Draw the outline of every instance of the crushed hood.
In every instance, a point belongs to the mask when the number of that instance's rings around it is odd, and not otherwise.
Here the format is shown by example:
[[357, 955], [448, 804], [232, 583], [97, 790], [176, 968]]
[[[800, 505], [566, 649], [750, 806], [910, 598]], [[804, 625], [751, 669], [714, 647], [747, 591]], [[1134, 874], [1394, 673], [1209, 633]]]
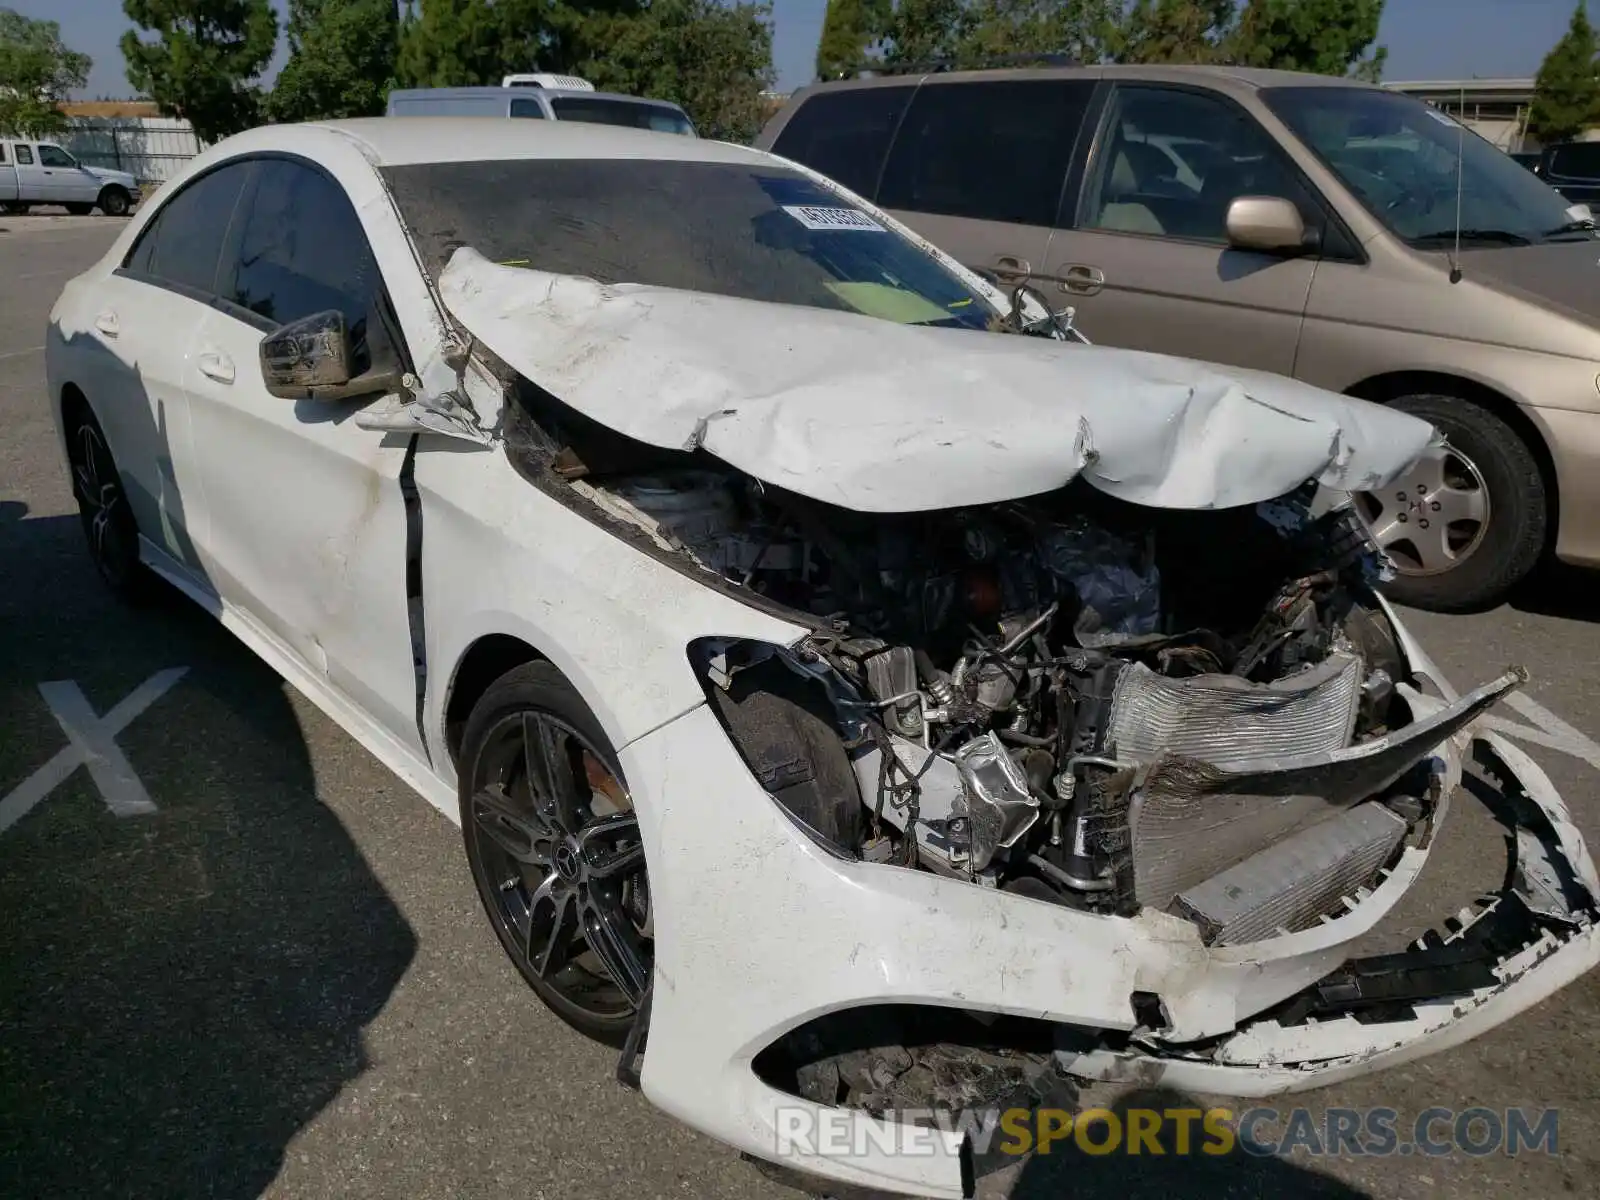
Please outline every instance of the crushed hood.
[[1194, 361], [1039, 338], [901, 325], [866, 316], [639, 285], [614, 285], [492, 263], [465, 246], [454, 253], [438, 281], [444, 304], [472, 335], [534, 384], [618, 434], [662, 448], [704, 450], [751, 476], [814, 499], [864, 512], [906, 512], [998, 502], [1055, 490], [1081, 474], [1096, 488], [1125, 501], [1169, 508], [1228, 508], [1276, 497], [1313, 478], [1330, 488], [1355, 491], [1382, 487], [1412, 464], [1434, 437], [1432, 426], [1402, 413], [1258, 372], [1233, 375]]

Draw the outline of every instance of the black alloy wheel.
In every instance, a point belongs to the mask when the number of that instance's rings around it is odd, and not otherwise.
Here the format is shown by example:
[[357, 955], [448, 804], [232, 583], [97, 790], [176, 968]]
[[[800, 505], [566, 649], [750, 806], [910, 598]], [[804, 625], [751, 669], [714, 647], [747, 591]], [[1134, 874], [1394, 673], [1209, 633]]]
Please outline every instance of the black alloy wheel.
[[464, 842], [479, 895], [505, 951], [540, 998], [569, 1024], [600, 1040], [619, 1044], [631, 1027], [653, 970], [653, 936], [648, 879], [637, 819], [614, 754], [598, 724], [570, 683], [547, 663], [535, 662], [514, 669], [491, 686], [472, 711], [463, 737], [460, 801]]

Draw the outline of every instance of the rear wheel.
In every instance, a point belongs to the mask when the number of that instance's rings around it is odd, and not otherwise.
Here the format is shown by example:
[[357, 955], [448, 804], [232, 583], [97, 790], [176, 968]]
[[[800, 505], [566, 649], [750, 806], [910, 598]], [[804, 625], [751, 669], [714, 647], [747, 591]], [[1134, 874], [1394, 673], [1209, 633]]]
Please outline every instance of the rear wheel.
[[29, 213], [31, 209], [31, 204], [23, 202], [7, 202], [0, 205], [0, 210], [9, 215], [25, 215]]
[[1548, 524], [1548, 495], [1534, 452], [1511, 426], [1484, 406], [1455, 396], [1411, 395], [1392, 401], [1394, 407], [1432, 423], [1445, 436], [1445, 448], [1430, 452], [1412, 471], [1380, 492], [1364, 493], [1356, 499], [1372, 530], [1395, 564], [1397, 577], [1383, 589], [1393, 600], [1422, 609], [1459, 612], [1495, 603], [1531, 571], [1544, 549]]
[[534, 662], [515, 668], [492, 685], [471, 711], [463, 737], [459, 796], [464, 841], [475, 884], [495, 932], [518, 970], [546, 1005], [581, 1032], [617, 1044], [630, 1030], [653, 969], [653, 930], [648, 879], [638, 825], [615, 755], [597, 722], [570, 683], [546, 662]]
[[97, 201], [98, 206], [105, 215], [115, 217], [125, 216], [131, 206], [131, 197], [125, 189], [116, 185], [110, 185], [102, 190]]
[[99, 424], [86, 404], [78, 403], [68, 411], [66, 425], [72, 486], [94, 566], [107, 587], [123, 603], [138, 604], [147, 597], [151, 577], [139, 557], [137, 526], [112, 455]]

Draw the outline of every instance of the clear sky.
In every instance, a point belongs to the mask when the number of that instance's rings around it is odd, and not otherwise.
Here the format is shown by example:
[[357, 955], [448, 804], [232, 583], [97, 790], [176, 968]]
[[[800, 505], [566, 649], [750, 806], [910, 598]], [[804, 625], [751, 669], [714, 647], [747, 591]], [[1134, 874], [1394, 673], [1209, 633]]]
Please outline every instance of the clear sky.
[[[1531, 76], [1547, 50], [1562, 35], [1576, 0], [1388, 0], [1379, 40], [1389, 48], [1386, 80], [1470, 78], [1476, 76]], [[86, 95], [122, 98], [133, 93], [125, 78], [118, 40], [129, 24], [119, 0], [0, 0], [0, 4], [32, 17], [58, 20], [67, 44], [92, 56], [94, 63]], [[780, 88], [787, 90], [809, 81], [826, 0], [774, 0], [775, 60]], [[1590, 0], [1592, 14], [1600, 18], [1600, 4]], [[281, 13], [287, 0], [272, 0]], [[281, 43], [274, 71], [285, 53]]]

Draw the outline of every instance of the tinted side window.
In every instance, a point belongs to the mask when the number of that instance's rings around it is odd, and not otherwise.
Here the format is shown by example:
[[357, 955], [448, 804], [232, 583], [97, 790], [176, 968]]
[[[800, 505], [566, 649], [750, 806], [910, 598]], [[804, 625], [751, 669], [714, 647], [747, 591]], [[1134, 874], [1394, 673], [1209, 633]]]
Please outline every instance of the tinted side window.
[[74, 160], [61, 149], [53, 145], [41, 144], [39, 148], [39, 160], [41, 165], [52, 167], [72, 168], [77, 165]]
[[8, 162], [6, 145], [4, 143], [0, 143], [0, 164]]
[[1219, 97], [1169, 88], [1119, 87], [1111, 117], [1087, 190], [1083, 223], [1090, 228], [1226, 244], [1226, 214], [1232, 200], [1245, 195], [1276, 196], [1294, 201], [1308, 225], [1321, 223], [1321, 213], [1274, 141], [1252, 118]]
[[513, 99], [510, 103], [509, 116], [517, 118], [544, 119], [544, 112], [538, 101], [527, 99]]
[[262, 160], [258, 165], [258, 179], [229, 280], [225, 274], [224, 298], [278, 325], [327, 310], [341, 310], [354, 340], [360, 342], [368, 312], [379, 286], [378, 271], [366, 237], [350, 201], [340, 186], [311, 167], [284, 160]]
[[856, 88], [818, 93], [806, 100], [781, 131], [771, 151], [814, 169], [872, 200], [890, 142], [915, 88], [913, 84], [903, 87]]
[[16, 147], [16, 160], [18, 165], [32, 165], [34, 161], [31, 147], [19, 143]]
[[171, 198], [143, 230], [124, 265], [128, 269], [151, 278], [189, 288], [209, 297], [215, 292], [218, 258], [250, 166], [242, 163], [218, 169], [192, 182]]
[[915, 97], [898, 132], [884, 172], [877, 203], [887, 208], [1041, 226], [1053, 225], [1064, 180], [1095, 84], [1087, 79], [925, 84]]
[[1568, 177], [1591, 178], [1600, 178], [1600, 143], [1583, 143], [1558, 148], [1551, 153], [1551, 173]]

